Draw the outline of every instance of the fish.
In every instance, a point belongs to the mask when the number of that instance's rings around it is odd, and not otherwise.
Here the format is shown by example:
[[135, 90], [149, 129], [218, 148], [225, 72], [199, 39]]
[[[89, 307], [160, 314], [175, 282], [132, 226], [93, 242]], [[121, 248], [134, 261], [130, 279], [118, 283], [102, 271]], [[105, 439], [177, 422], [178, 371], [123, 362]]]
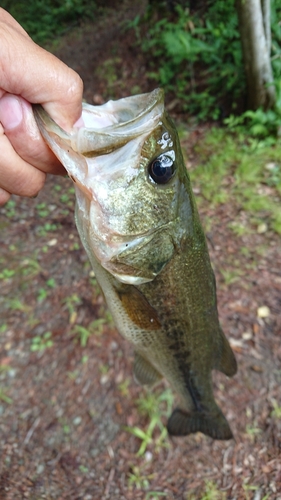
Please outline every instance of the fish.
[[118, 330], [134, 347], [133, 373], [137, 382], [145, 386], [151, 386], [165, 378], [179, 397], [179, 403], [168, 419], [167, 429], [170, 436], [183, 436], [200, 432], [215, 439], [226, 440], [234, 438], [229, 423], [214, 398], [212, 383], [212, 370], [219, 370], [230, 378], [237, 372], [237, 363], [229, 343], [220, 325], [218, 315], [215, 277], [211, 264], [205, 235], [200, 220], [188, 173], [185, 164], [176, 128], [164, 105], [164, 93], [161, 88], [148, 93], [126, 97], [97, 106], [83, 104], [83, 125], [66, 132], [57, 125], [40, 105], [34, 105], [34, 115], [42, 135], [51, 149], [65, 167], [75, 186], [76, 198], [75, 216], [77, 228], [95, 274]]

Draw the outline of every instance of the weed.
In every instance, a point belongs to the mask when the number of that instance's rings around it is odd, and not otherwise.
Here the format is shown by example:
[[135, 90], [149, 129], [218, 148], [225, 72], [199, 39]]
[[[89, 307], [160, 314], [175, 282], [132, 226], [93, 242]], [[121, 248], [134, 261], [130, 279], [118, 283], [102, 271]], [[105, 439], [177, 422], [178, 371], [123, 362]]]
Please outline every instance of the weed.
[[[254, 492], [260, 490], [260, 486], [250, 485], [249, 485], [245, 483], [242, 485], [245, 493], [245, 498], [246, 500], [250, 500], [251, 496], [250, 496], [249, 492]], [[259, 496], [257, 497], [262, 499], [260, 500], [266, 500], [269, 498], [269, 494], [267, 494], [261, 498], [261, 496]]]
[[[231, 133], [226, 130], [213, 127], [205, 136], [195, 148], [199, 161], [198, 167], [191, 172], [191, 181], [200, 188], [201, 196], [214, 205], [222, 203], [233, 201], [245, 211], [250, 212], [249, 222], [258, 227], [261, 223], [266, 223], [269, 228], [281, 234], [281, 216], [280, 212], [281, 192], [281, 167], [280, 163], [281, 149], [280, 144], [258, 146], [259, 142], [255, 145], [255, 150], [245, 134], [239, 133]], [[244, 231], [243, 224], [233, 221], [232, 228], [239, 235], [243, 235]]]
[[[143, 430], [138, 427], [125, 427], [126, 430], [141, 440], [141, 444], [136, 456], [142, 456], [149, 445], [154, 444], [156, 453], [160, 447], [168, 447], [167, 436], [167, 431], [162, 422], [162, 416], [166, 417], [171, 414], [173, 400], [173, 396], [170, 389], [167, 389], [159, 394], [157, 394], [149, 390], [136, 401], [139, 411], [143, 415], [149, 418], [150, 421], [145, 430]], [[156, 430], [157, 432], [157, 437], [154, 437]]]
[[15, 200], [11, 199], [4, 205], [6, 206], [2, 209], [5, 214], [8, 218], [13, 218], [16, 214], [16, 204]]
[[6, 395], [4, 391], [0, 389], [0, 400], [1, 400], [6, 403], [8, 404], [12, 404], [12, 402], [13, 402], [11, 398]]
[[0, 279], [6, 280], [11, 278], [16, 274], [16, 270], [12, 269], [3, 269], [2, 273], [1, 271], [0, 274]]
[[[37, 298], [38, 302], [42, 302], [48, 295], [48, 290], [44, 289], [46, 288], [41, 287], [40, 289], [39, 287]], [[46, 281], [46, 285], [50, 288], [54, 288], [56, 287], [56, 283], [54, 278], [51, 278]]]
[[227, 285], [227, 286], [236, 282], [240, 279], [242, 273], [243, 272], [238, 269], [220, 269], [220, 271], [224, 279], [225, 285]]
[[254, 439], [254, 437], [258, 435], [263, 431], [253, 423], [254, 424], [247, 424], [246, 427], [246, 434], [253, 439]]
[[83, 355], [81, 359], [81, 363], [84, 364], [86, 364], [88, 361], [89, 357], [87, 355]]
[[231, 116], [225, 119], [225, 123], [231, 130], [239, 130], [246, 134], [255, 137], [253, 138], [263, 139], [265, 145], [273, 145], [279, 138], [281, 130], [281, 80], [275, 80], [276, 100], [275, 105], [273, 109], [264, 110], [260, 108], [254, 111], [252, 110], [248, 110], [240, 116]]
[[[106, 321], [102, 317], [91, 322], [87, 328], [80, 325], [75, 325], [74, 332], [79, 338], [81, 347], [86, 347], [89, 338], [91, 334], [94, 334], [99, 336], [101, 335], [103, 330], [103, 326]], [[73, 317], [73, 312], [72, 315]]]
[[51, 340], [52, 334], [53, 333], [49, 331], [40, 336], [36, 336], [32, 338], [30, 349], [33, 352], [38, 351], [42, 351], [53, 346], [53, 341]]
[[41, 267], [37, 260], [36, 255], [35, 258], [27, 258], [23, 260], [20, 264], [19, 273], [20, 271], [21, 275], [27, 277], [28, 279], [32, 279], [33, 277], [37, 276], [40, 271], [41, 271]]
[[76, 380], [76, 378], [77, 378], [79, 374], [79, 370], [75, 370], [71, 372], [68, 372], [67, 374], [70, 380]]
[[186, 500], [226, 500], [226, 493], [219, 490], [216, 484], [212, 481], [205, 481], [205, 491], [201, 497], [201, 494], [199, 499], [198, 495], [194, 495], [194, 493], [188, 493], [186, 497]]
[[80, 325], [75, 325], [74, 331], [79, 338], [81, 347], [86, 347], [88, 339], [91, 334], [91, 332], [86, 328]]
[[9, 308], [12, 310], [15, 310], [20, 311], [26, 313], [30, 312], [32, 309], [32, 307], [26, 304], [20, 299], [16, 297], [11, 297], [13, 298], [7, 299], [7, 304], [9, 304]]
[[272, 403], [273, 409], [271, 413], [271, 417], [279, 419], [281, 419], [281, 406], [279, 406], [276, 400], [272, 399]]
[[48, 295], [48, 291], [45, 289], [41, 287], [40, 287], [38, 291], [37, 298], [38, 302], [42, 302]]
[[63, 302], [65, 304], [70, 316], [69, 320], [70, 324], [73, 324], [76, 320], [77, 314], [76, 310], [76, 306], [80, 305], [81, 304], [81, 300], [77, 294], [72, 294], [64, 299]]
[[8, 325], [6, 323], [2, 323], [4, 324], [0, 325], [0, 334], [3, 333], [5, 333], [8, 328]]
[[163, 492], [153, 491], [151, 491], [147, 493], [145, 497], [145, 500], [156, 500], [161, 497], [167, 497], [167, 494]]
[[49, 208], [48, 208], [46, 203], [44, 202], [43, 202], [36, 205], [36, 209], [39, 216], [39, 217], [43, 218], [47, 217], [50, 213]]
[[59, 229], [60, 225], [53, 223], [45, 223], [44, 225], [40, 226], [37, 228], [37, 232], [40, 237], [43, 237], [47, 235], [47, 233], [52, 232], [53, 232]]
[[130, 393], [129, 388], [131, 381], [131, 379], [127, 378], [124, 381], [119, 384], [118, 383], [118, 388], [122, 396], [127, 397], [128, 397]]
[[147, 476], [143, 474], [142, 470], [141, 472], [141, 467], [136, 466], [132, 466], [131, 470], [133, 471], [129, 473], [129, 477], [128, 482], [129, 486], [133, 486], [139, 489], [143, 489], [145, 490], [149, 488], [149, 480], [154, 478], [154, 474], [151, 474]]
[[84, 466], [85, 465], [80, 465], [79, 468], [80, 471], [85, 474], [89, 472], [89, 471], [88, 467]]
[[99, 336], [102, 334], [103, 330], [103, 325], [108, 321], [104, 318], [98, 318], [90, 323], [89, 327], [92, 332], [96, 335]]

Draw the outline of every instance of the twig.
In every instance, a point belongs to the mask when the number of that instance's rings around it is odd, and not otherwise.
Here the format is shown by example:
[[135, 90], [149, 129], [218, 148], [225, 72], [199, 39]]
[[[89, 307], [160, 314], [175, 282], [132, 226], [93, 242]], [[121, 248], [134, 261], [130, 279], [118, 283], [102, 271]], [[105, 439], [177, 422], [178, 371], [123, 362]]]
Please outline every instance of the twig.
[[27, 433], [23, 443], [24, 445], [28, 444], [36, 428], [39, 424], [40, 420], [40, 417], [37, 417]]

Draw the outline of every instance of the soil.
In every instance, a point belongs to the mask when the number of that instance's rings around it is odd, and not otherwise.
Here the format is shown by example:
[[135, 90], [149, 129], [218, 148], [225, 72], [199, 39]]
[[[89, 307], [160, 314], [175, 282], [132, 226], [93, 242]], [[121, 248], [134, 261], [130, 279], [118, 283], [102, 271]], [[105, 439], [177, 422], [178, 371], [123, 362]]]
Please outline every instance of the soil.
[[[214, 372], [215, 396], [231, 425], [235, 439], [227, 442], [215, 441], [199, 433], [183, 438], [160, 438], [161, 422], [165, 423], [171, 395], [165, 382], [148, 394], [134, 382], [132, 375], [133, 349], [118, 333], [113, 325], [77, 234], [73, 214], [75, 200], [71, 180], [49, 176], [45, 187], [36, 200], [13, 197], [13, 204], [0, 209], [1, 245], [0, 352], [0, 450], [0, 498], [4, 500], [30, 499], [35, 500], [123, 500], [164, 498], [168, 500], [206, 499], [281, 499], [281, 411], [280, 404], [281, 362], [281, 251], [280, 238], [267, 228], [236, 236], [229, 224], [247, 217], [239, 207], [229, 203], [213, 208], [198, 196], [202, 221], [206, 225], [211, 257], [217, 279], [220, 320], [238, 360], [239, 372], [232, 380]], [[94, 23], [79, 28], [66, 35], [56, 48], [54, 53], [81, 74], [85, 84], [85, 100], [96, 104], [108, 99], [152, 90], [155, 85], [146, 78], [148, 62], [134, 44], [134, 31], [123, 31], [124, 23], [144, 11], [145, 2], [110, 2]], [[150, 398], [158, 407], [162, 419], [142, 451], [141, 431], [147, 432], [150, 420], [138, 407]], [[189, 124], [183, 145], [189, 167], [196, 168], [195, 145], [208, 126], [191, 128]], [[138, 428], [139, 438], [128, 430]], [[165, 402], [159, 402], [162, 392], [167, 395]]]

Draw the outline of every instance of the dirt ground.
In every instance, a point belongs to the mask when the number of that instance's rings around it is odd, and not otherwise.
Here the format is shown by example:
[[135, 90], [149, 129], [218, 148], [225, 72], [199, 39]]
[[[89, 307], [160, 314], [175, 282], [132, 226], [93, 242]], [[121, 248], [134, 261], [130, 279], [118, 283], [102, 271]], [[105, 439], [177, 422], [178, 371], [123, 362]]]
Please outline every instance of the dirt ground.
[[[133, 349], [116, 331], [94, 278], [78, 237], [73, 218], [74, 194], [70, 179], [50, 176], [44, 189], [34, 201], [13, 197], [13, 203], [0, 209], [0, 290], [0, 381], [0, 499], [7, 500], [102, 500], [165, 499], [169, 500], [206, 499], [252, 500], [281, 499], [281, 342], [281, 250], [280, 239], [269, 230], [236, 236], [229, 225], [248, 216], [229, 203], [213, 208], [201, 200], [200, 213], [207, 230], [210, 252], [217, 279], [219, 312], [222, 325], [237, 356], [239, 372], [232, 380], [214, 372], [215, 396], [231, 425], [236, 440], [221, 443], [199, 434], [171, 440], [161, 432], [171, 403], [171, 392], [165, 382], [150, 393], [136, 385], [132, 376]], [[79, 72], [85, 82], [85, 99], [92, 103], [154, 89], [146, 77], [146, 61], [133, 44], [133, 33], [121, 31], [122, 21], [132, 19], [144, 9], [146, 3], [139, 1], [108, 4], [106, 15], [98, 16], [95, 23], [69, 33], [55, 50], [58, 56]], [[195, 144], [204, 132], [204, 127], [189, 130], [183, 145], [190, 166], [196, 168]], [[140, 410], [145, 404], [158, 412], [158, 422], [151, 439], [148, 430], [150, 418]]]

